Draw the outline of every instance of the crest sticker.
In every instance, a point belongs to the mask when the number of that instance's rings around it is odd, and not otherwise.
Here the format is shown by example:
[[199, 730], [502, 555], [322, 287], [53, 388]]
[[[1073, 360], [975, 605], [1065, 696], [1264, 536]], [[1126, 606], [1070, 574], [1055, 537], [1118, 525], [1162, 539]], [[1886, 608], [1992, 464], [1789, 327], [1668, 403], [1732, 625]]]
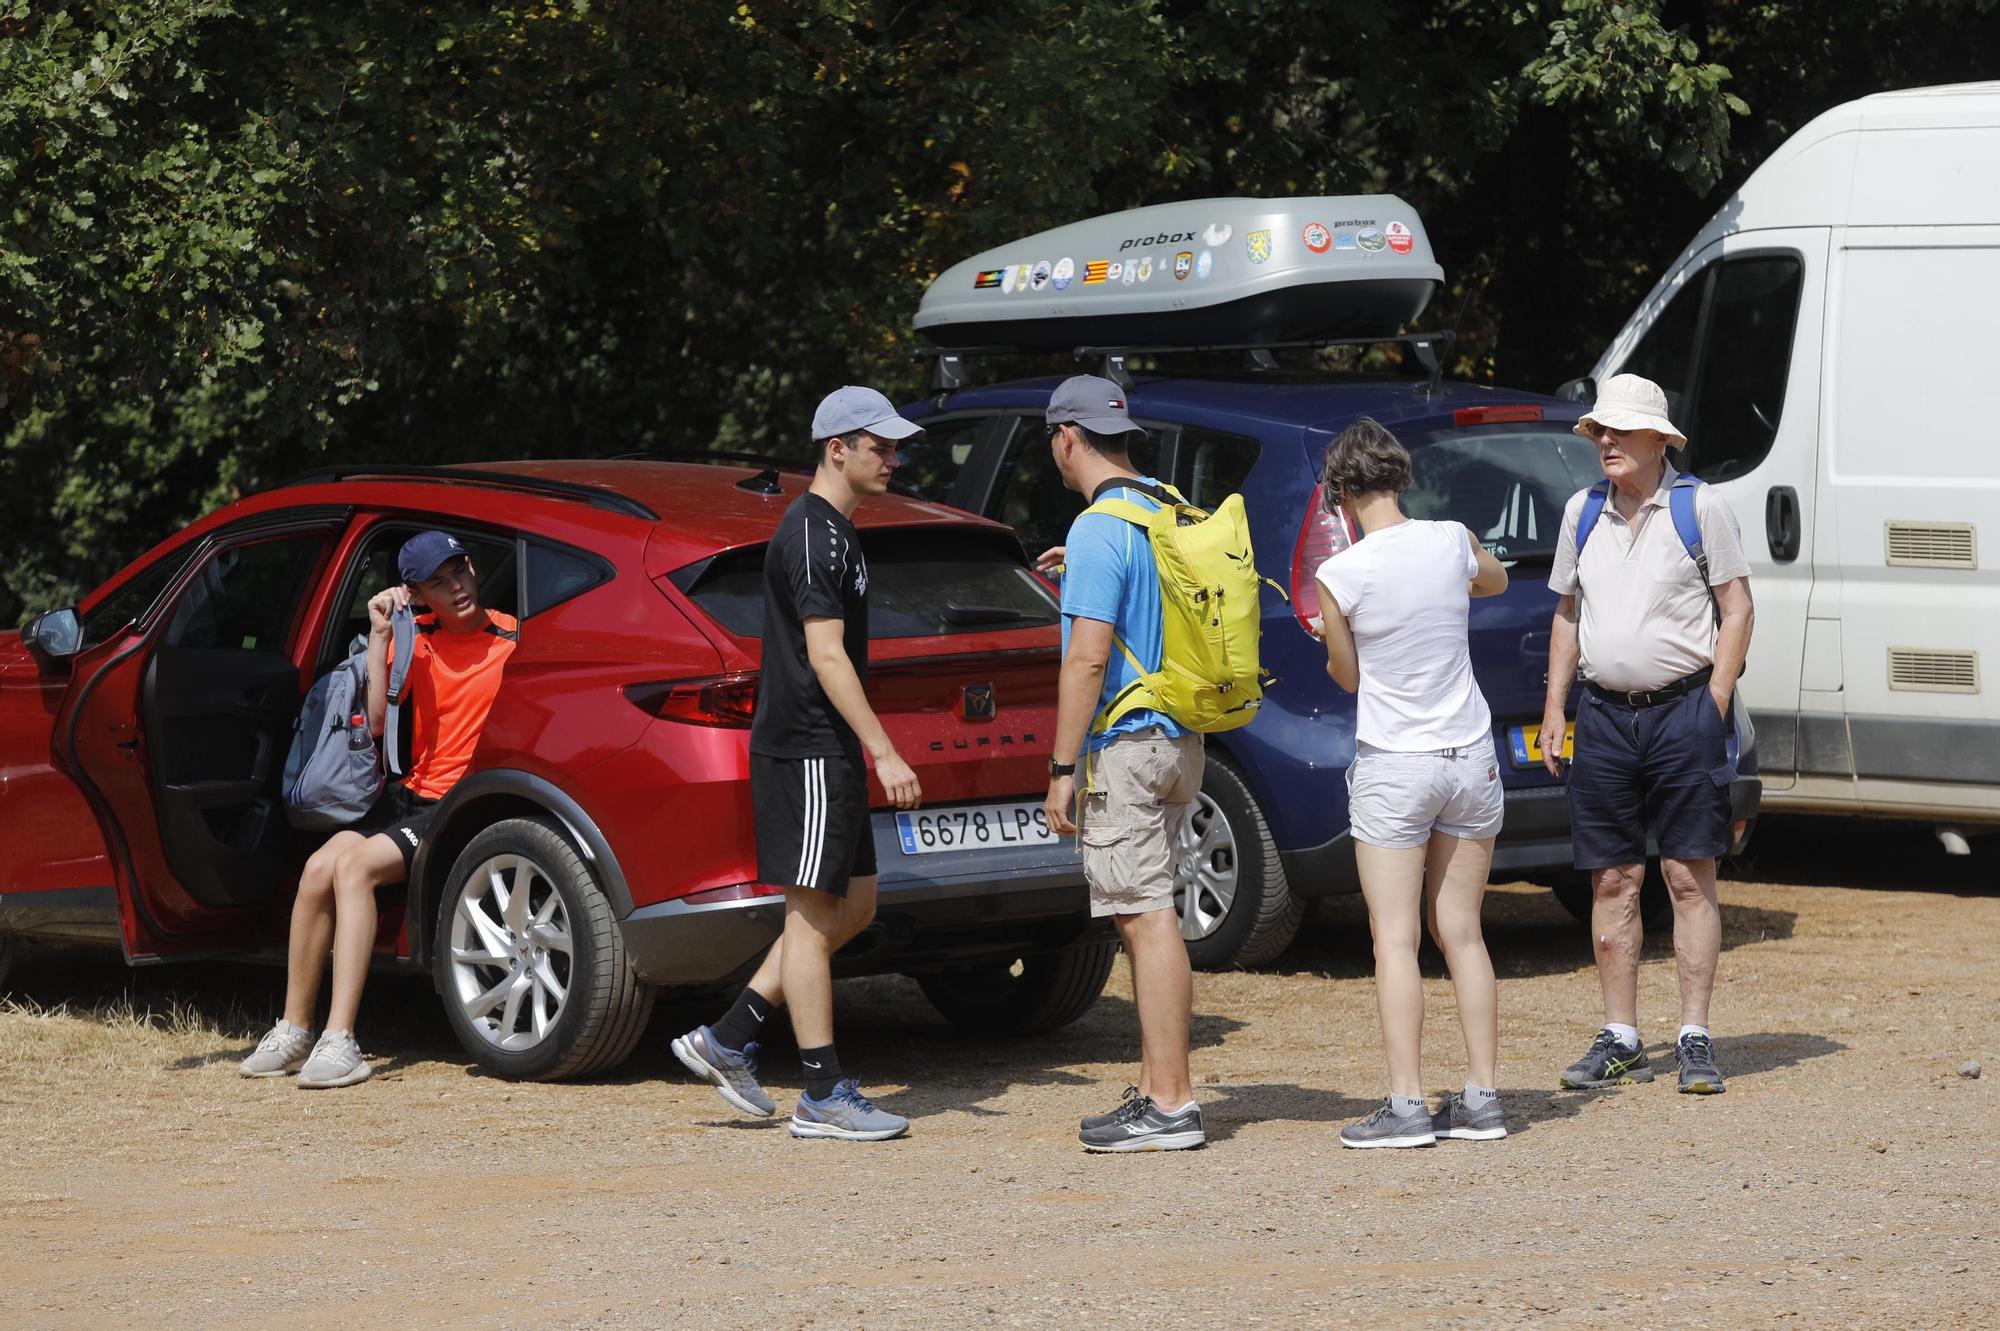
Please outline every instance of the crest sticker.
[[1268, 261], [1273, 251], [1273, 239], [1271, 230], [1257, 230], [1246, 234], [1246, 253], [1251, 263], [1261, 265]]
[[1173, 263], [1173, 269], [1176, 280], [1185, 280], [1193, 270], [1194, 262], [1194, 254], [1189, 251], [1182, 251], [1176, 254]]
[[1153, 271], [1153, 261], [1150, 255], [1140, 258], [1138, 265], [1138, 281], [1143, 282], [1149, 281]]

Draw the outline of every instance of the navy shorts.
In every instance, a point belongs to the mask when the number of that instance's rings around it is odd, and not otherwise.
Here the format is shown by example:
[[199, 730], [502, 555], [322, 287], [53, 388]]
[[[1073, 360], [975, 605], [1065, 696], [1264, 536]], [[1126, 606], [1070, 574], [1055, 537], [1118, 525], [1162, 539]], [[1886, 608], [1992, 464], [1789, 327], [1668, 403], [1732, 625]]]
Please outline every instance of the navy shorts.
[[1567, 785], [1574, 867], [1586, 870], [1641, 863], [1646, 860], [1649, 833], [1661, 856], [1684, 861], [1720, 857], [1727, 848], [1731, 813], [1730, 788], [1737, 775], [1726, 754], [1727, 723], [1704, 684], [1664, 703], [1639, 708], [1615, 697], [1605, 698], [1586, 686], [1579, 703], [1573, 760]]

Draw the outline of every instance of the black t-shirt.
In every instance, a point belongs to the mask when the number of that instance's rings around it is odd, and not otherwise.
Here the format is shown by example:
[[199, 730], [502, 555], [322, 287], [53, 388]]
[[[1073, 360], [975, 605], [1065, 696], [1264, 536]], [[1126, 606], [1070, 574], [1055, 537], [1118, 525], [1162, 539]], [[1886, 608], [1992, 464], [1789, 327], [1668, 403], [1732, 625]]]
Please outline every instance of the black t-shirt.
[[867, 569], [854, 527], [833, 505], [809, 491], [787, 509], [770, 543], [765, 560], [761, 679], [751, 731], [751, 752], [778, 759], [845, 756], [859, 761], [862, 752], [858, 738], [824, 693], [809, 660], [803, 622], [808, 616], [843, 619], [845, 648], [859, 678], [866, 683], [868, 646]]

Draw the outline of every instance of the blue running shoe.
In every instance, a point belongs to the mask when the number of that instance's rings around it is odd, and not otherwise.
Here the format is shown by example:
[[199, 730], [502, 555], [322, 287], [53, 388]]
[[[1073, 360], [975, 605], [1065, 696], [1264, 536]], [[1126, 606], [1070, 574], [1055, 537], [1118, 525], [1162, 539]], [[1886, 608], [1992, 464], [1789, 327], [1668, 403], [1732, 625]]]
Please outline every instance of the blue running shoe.
[[802, 1092], [789, 1125], [791, 1135], [802, 1138], [834, 1138], [859, 1141], [881, 1141], [899, 1136], [908, 1130], [908, 1119], [877, 1108], [861, 1094], [857, 1080], [849, 1078], [840, 1081], [824, 1100], [815, 1100]]
[[775, 1112], [776, 1105], [756, 1080], [757, 1042], [750, 1042], [742, 1051], [732, 1051], [719, 1044], [710, 1027], [704, 1025], [672, 1040], [672, 1052], [691, 1073], [710, 1082], [728, 1103], [742, 1112], [767, 1117]]

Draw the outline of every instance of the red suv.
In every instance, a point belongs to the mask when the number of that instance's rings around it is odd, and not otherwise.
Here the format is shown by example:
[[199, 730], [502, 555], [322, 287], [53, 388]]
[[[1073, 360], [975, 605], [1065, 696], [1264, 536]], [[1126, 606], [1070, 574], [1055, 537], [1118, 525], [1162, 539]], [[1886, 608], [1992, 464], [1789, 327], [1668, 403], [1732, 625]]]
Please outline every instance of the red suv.
[[[366, 601], [392, 579], [393, 553], [414, 530], [441, 527], [469, 546], [486, 606], [520, 617], [522, 634], [468, 775], [445, 797], [399, 901], [385, 891], [376, 956], [384, 966], [430, 970], [453, 1029], [478, 1063], [508, 1077], [547, 1078], [603, 1072], [624, 1059], [645, 1032], [656, 986], [702, 991], [745, 977], [782, 925], [782, 891], [756, 882], [746, 743], [758, 676], [763, 544], [806, 481], [773, 468], [638, 461], [564, 462], [324, 471], [228, 505], [156, 548], [71, 610], [49, 611], [0, 648], [0, 956], [14, 935], [120, 944], [131, 962], [216, 955], [283, 960], [290, 901], [309, 840], [287, 826], [278, 782], [304, 691], [367, 626]], [[871, 570], [871, 700], [926, 792], [922, 811], [895, 813], [875, 786], [879, 918], [836, 959], [838, 973], [908, 972], [949, 1020], [995, 1034], [1046, 1030], [1078, 1018], [1102, 991], [1114, 945], [1090, 920], [1074, 847], [1048, 833], [1040, 809], [1055, 713], [1059, 610], [1006, 526], [894, 494], [865, 503], [856, 515]]]

